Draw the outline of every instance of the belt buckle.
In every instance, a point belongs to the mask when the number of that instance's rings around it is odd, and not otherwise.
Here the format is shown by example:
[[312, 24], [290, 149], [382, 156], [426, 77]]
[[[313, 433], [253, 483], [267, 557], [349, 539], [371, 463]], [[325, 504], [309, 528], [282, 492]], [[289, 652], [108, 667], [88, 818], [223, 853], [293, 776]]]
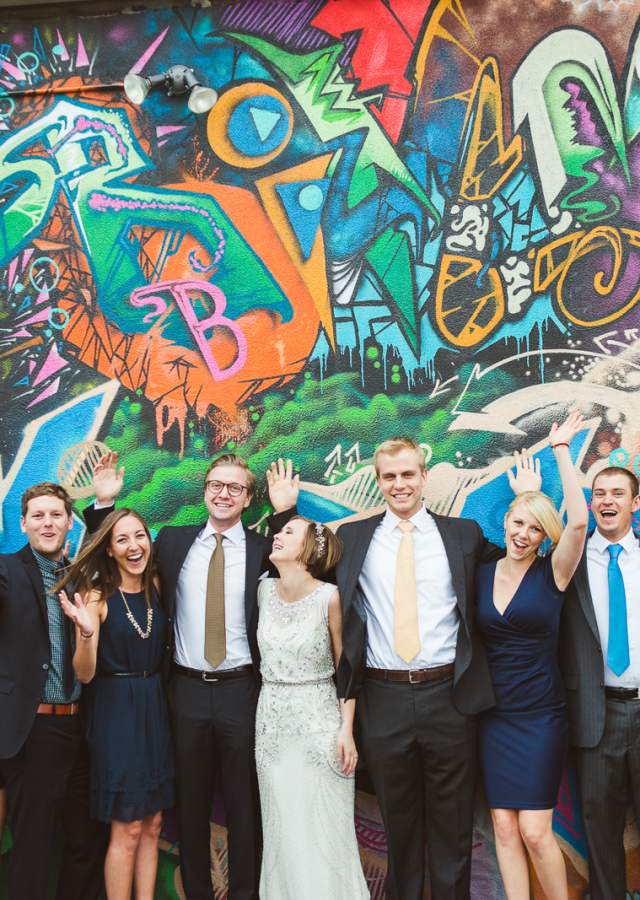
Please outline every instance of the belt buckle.
[[201, 677], [204, 682], [211, 683], [218, 682], [220, 679], [211, 673], [203, 671]]
[[422, 682], [418, 679], [414, 680], [413, 676], [414, 672], [419, 673], [419, 670], [410, 670], [408, 671], [409, 677], [409, 683], [412, 684], [419, 684]]

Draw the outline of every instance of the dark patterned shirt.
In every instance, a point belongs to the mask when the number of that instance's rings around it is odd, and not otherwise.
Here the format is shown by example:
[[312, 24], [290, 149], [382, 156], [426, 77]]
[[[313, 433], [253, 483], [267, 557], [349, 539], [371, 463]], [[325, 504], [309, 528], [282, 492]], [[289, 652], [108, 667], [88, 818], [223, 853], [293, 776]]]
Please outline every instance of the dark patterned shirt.
[[[42, 701], [46, 703], [67, 703], [77, 701], [80, 696], [81, 686], [74, 676], [71, 694], [67, 696], [64, 689], [65, 661], [64, 642], [65, 616], [57, 596], [51, 591], [63, 572], [61, 564], [42, 555], [32, 548], [36, 560], [43, 579], [46, 595], [48, 625], [51, 648], [51, 662], [43, 691]], [[71, 666], [71, 657], [67, 662]]]

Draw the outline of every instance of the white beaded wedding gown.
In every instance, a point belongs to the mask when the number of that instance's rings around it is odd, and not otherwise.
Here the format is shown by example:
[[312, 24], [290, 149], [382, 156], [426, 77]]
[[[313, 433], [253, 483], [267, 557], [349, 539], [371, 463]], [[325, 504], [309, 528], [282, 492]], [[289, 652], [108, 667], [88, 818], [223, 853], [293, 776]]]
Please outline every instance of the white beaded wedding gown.
[[283, 601], [277, 593], [278, 579], [263, 579], [258, 588], [259, 615], [258, 640], [261, 656], [262, 685], [256, 717], [256, 758], [262, 814], [264, 845], [260, 885], [260, 900], [368, 900], [369, 896], [360, 861], [354, 825], [354, 778], [342, 776], [336, 757], [337, 737], [341, 719], [333, 677], [334, 667], [328, 623], [328, 603], [336, 586], [322, 583], [304, 599], [291, 603]]

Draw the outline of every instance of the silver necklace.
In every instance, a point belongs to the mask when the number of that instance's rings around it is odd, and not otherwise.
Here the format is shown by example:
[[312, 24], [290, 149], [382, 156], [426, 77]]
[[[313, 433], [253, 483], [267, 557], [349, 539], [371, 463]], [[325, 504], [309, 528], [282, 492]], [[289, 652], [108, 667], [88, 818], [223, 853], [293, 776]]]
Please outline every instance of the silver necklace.
[[147, 609], [147, 626], [145, 631], [143, 631], [134, 616], [129, 606], [121, 588], [118, 588], [126, 610], [126, 616], [129, 621], [142, 640], [150, 638], [153, 618], [153, 608], [149, 605]]

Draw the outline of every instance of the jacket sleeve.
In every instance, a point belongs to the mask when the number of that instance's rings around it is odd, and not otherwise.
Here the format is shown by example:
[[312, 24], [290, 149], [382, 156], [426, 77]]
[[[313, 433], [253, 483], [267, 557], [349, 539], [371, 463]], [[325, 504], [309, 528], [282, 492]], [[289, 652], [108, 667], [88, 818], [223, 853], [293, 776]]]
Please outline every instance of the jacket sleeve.
[[109, 514], [115, 509], [115, 505], [98, 509], [97, 510], [93, 504], [83, 510], [83, 514], [88, 531], [91, 534], [95, 533]]

